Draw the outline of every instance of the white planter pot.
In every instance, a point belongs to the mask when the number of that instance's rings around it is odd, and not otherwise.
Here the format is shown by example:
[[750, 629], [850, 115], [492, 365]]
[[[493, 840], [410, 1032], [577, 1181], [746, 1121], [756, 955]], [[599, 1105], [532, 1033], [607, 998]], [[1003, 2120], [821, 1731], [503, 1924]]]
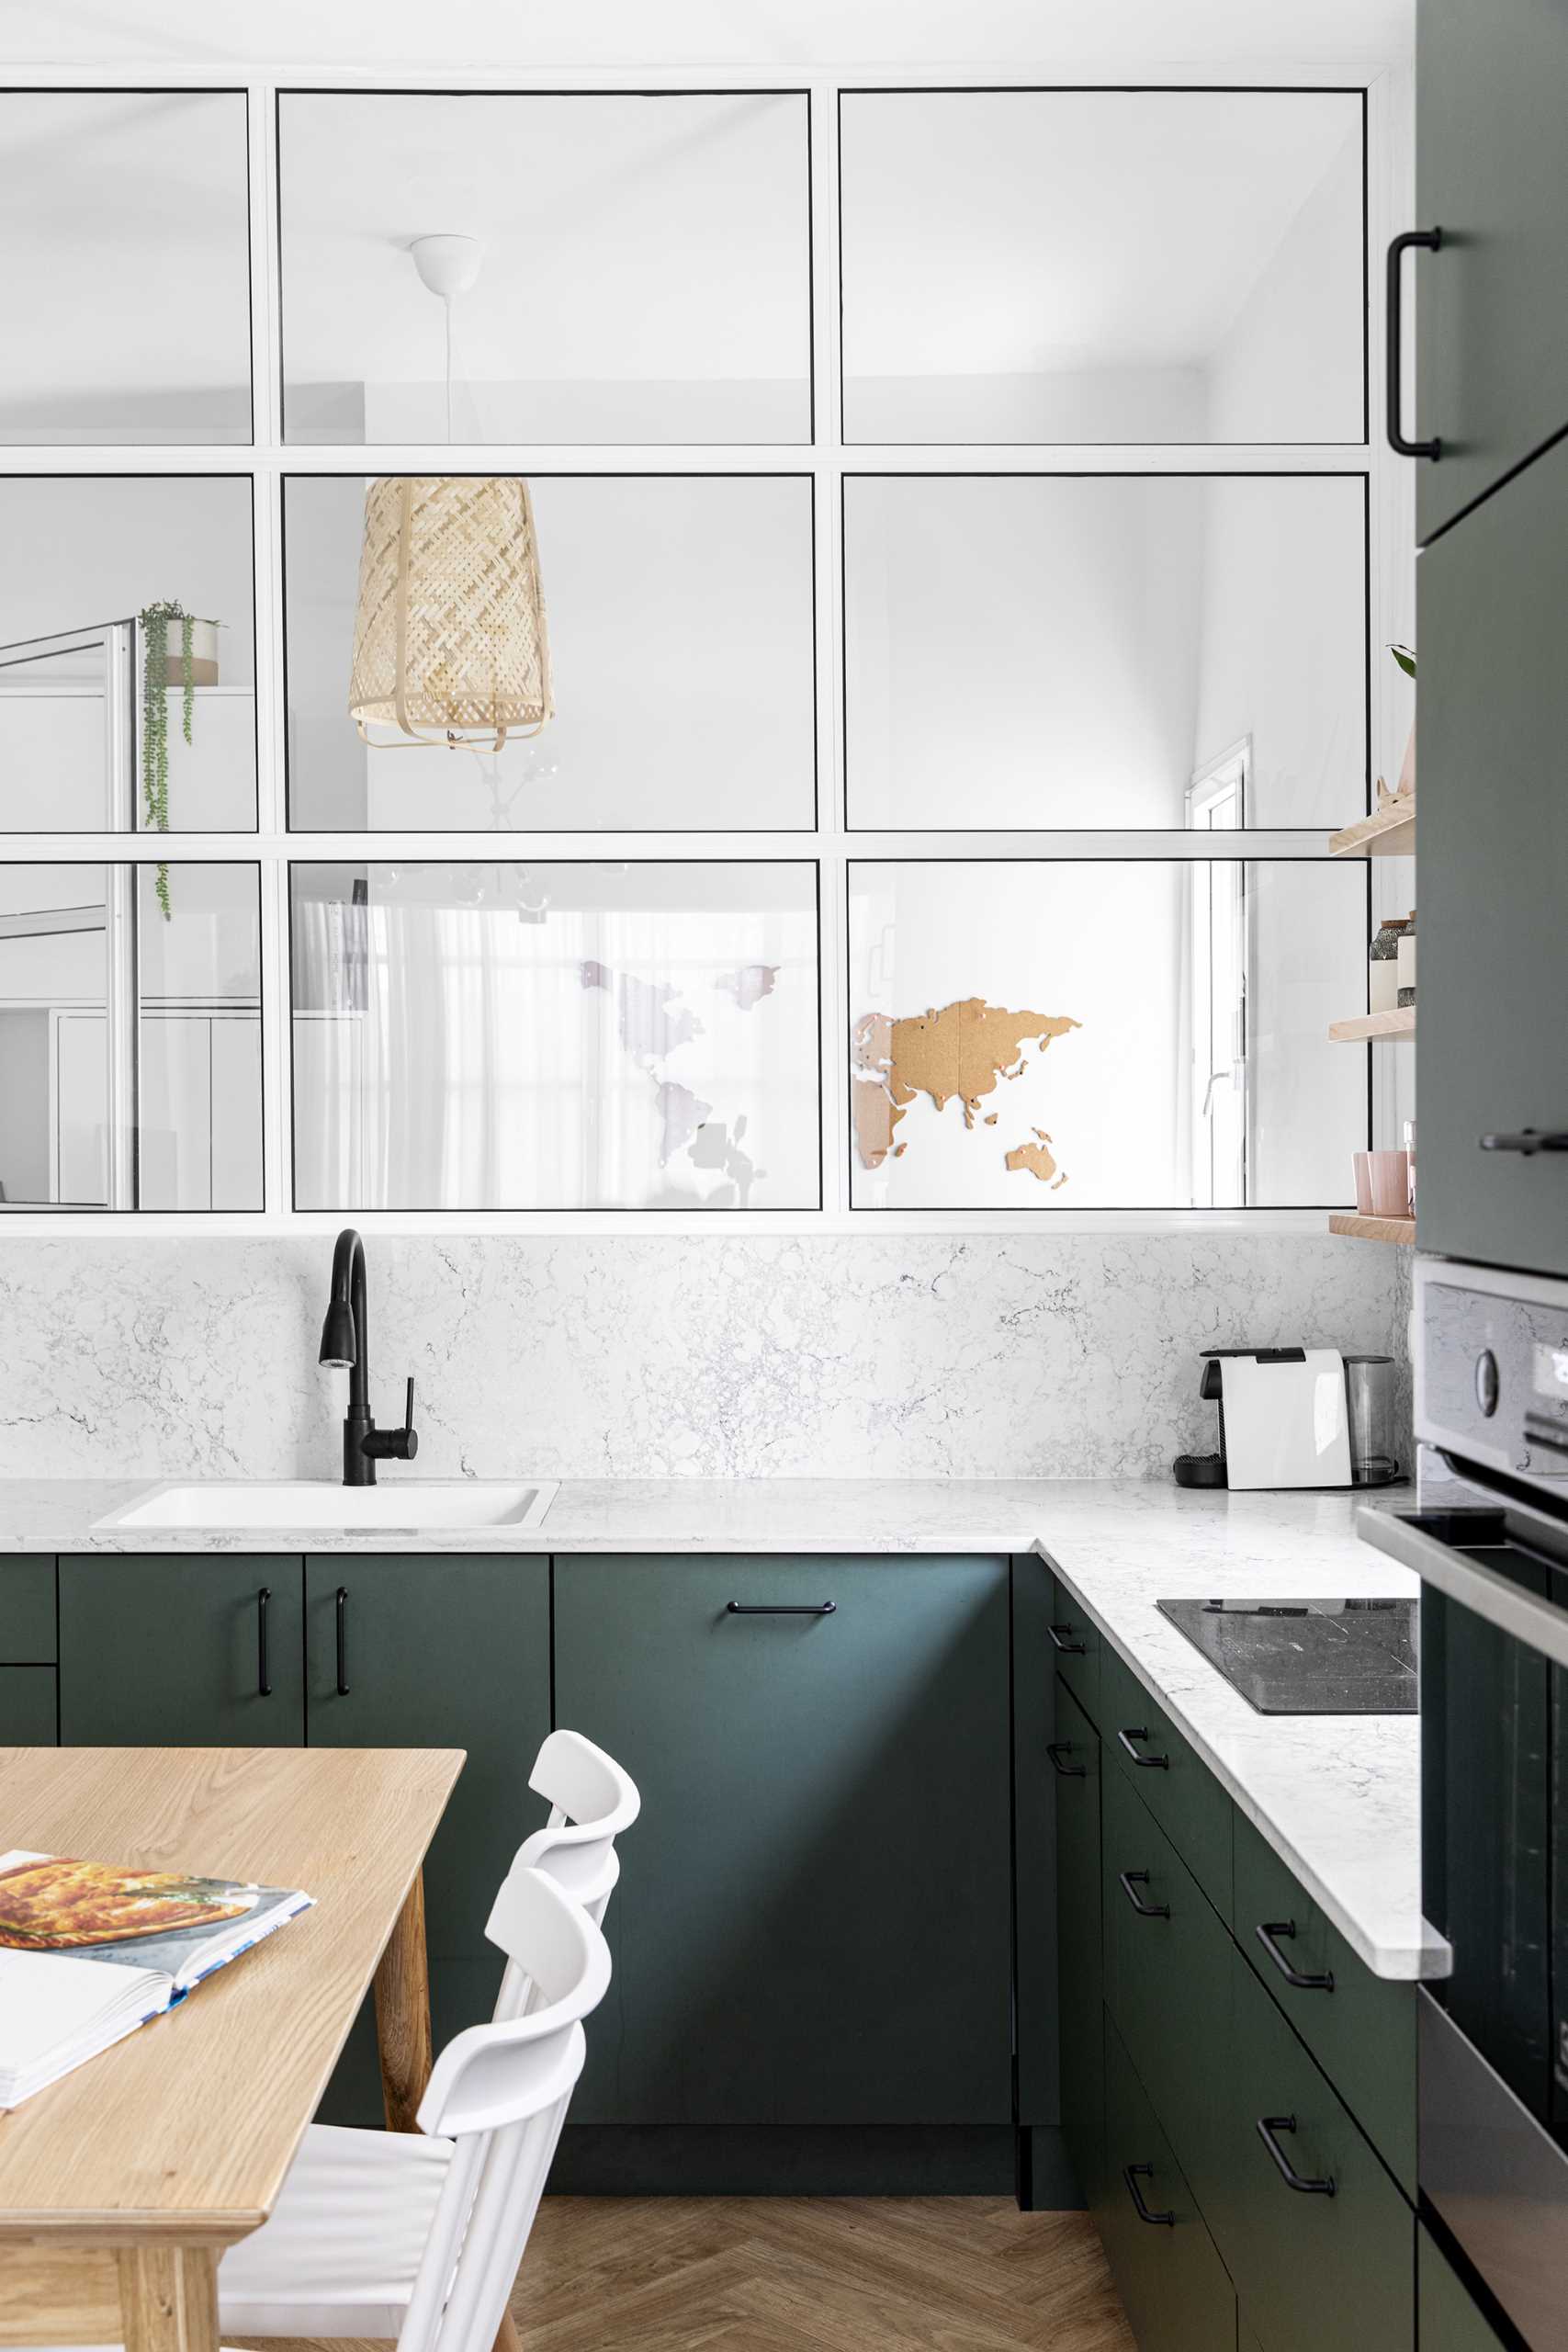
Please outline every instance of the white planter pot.
[[[198, 618], [192, 623], [192, 679], [197, 686], [210, 686], [219, 684], [219, 623]], [[183, 623], [173, 619], [167, 624], [166, 682], [170, 686], [182, 686], [184, 682]]]

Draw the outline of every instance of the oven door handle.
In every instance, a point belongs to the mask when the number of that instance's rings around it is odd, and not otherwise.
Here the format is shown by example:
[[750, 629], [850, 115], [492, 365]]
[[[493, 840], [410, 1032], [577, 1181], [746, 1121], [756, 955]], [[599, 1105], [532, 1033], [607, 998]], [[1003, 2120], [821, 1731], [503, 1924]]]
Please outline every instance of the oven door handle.
[[[1359, 1536], [1418, 1574], [1424, 1581], [1498, 1629], [1559, 1665], [1568, 1668], [1568, 1612], [1461, 1555], [1400, 1515], [1362, 1506], [1356, 1515]], [[1506, 1507], [1516, 1499], [1491, 1487], [1467, 1465], [1463, 1473], [1467, 1486]]]

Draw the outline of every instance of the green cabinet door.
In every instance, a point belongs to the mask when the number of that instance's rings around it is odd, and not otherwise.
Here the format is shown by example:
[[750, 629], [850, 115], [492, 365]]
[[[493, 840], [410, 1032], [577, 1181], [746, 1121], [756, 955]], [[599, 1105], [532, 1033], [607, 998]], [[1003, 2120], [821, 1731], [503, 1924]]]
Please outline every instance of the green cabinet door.
[[304, 1737], [301, 1634], [302, 1572], [299, 1557], [192, 1555], [62, 1557], [59, 1565], [61, 1742], [65, 1745], [297, 1746]]
[[1152, 2105], [1112, 2025], [1105, 2030], [1106, 2192], [1098, 2218], [1108, 2259], [1140, 2352], [1229, 2352], [1237, 2334], [1235, 2290]]
[[1503, 2352], [1504, 2341], [1474, 2302], [1461, 2278], [1425, 2227], [1417, 2223], [1417, 2301], [1419, 2352]]
[[0, 1746], [54, 1746], [57, 1741], [57, 1680], [54, 1668], [48, 1666], [0, 1666]]
[[544, 1557], [495, 1555], [479, 1556], [368, 1555], [311, 1556], [306, 1563], [307, 1733], [310, 1746], [463, 1747], [468, 1758], [425, 1862], [426, 1933], [431, 1962], [493, 1960], [481, 2012], [488, 2015], [502, 1962], [483, 1936], [493, 1898], [519, 1845], [547, 1815], [526, 1784], [537, 1748], [550, 1728], [549, 1567]]
[[1086, 2202], [1093, 2210], [1100, 2200], [1104, 2158], [1103, 1967], [1101, 1926], [1100, 1741], [1066, 1689], [1058, 1685], [1053, 1763], [1056, 1803], [1061, 2109], [1064, 2131]]
[[[1421, 0], [1416, 53], [1416, 198], [1419, 225], [1443, 230], [1443, 248], [1405, 258], [1417, 331], [1416, 407], [1419, 435], [1442, 439], [1440, 460], [1417, 460], [1417, 527], [1423, 543], [1568, 424], [1568, 311], [1561, 293], [1568, 270], [1568, 175], [1562, 166], [1564, 87], [1568, 87], [1568, 8], [1550, 0]], [[1428, 648], [1419, 639], [1422, 665], [1422, 882], [1427, 855], [1425, 763], [1433, 737], [1425, 697]], [[1476, 772], [1476, 790], [1490, 800], [1502, 782], [1495, 766]]]
[[[1011, 2116], [1007, 1562], [998, 1559], [587, 1557], [556, 1561], [555, 1616], [557, 1716], [610, 1748], [640, 1783], [644, 1803], [606, 1927], [618, 1962], [573, 2108], [573, 2122], [623, 2125], [1008, 2125]], [[737, 1614], [729, 1609], [829, 1602], [832, 1614]]]
[[27, 1665], [52, 1662], [56, 1657], [56, 1588], [55, 1561], [51, 1556], [16, 1555], [0, 1557], [0, 1662]]
[[1420, 1103], [1418, 1240], [1424, 1250], [1568, 1275], [1568, 1155], [1480, 1149], [1482, 1135], [1568, 1127], [1568, 1027], [1560, 1017], [1562, 875], [1568, 872], [1568, 670], [1559, 640], [1568, 597], [1568, 442], [1540, 459], [1421, 555], [1416, 568], [1420, 676], [1420, 937], [1417, 1082]]

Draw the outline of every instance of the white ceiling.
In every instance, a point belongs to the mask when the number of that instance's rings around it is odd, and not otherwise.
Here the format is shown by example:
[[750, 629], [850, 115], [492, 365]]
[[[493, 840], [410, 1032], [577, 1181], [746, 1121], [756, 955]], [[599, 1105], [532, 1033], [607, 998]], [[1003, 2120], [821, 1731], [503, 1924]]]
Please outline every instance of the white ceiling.
[[0, 54], [12, 65], [242, 67], [305, 62], [327, 70], [423, 64], [443, 72], [707, 66], [801, 70], [865, 64], [887, 68], [983, 63], [1048, 70], [1124, 67], [1141, 73], [1220, 69], [1232, 77], [1261, 65], [1283, 72], [1404, 62], [1412, 54], [1415, 0], [446, 0], [435, 9], [423, 0], [0, 0]]

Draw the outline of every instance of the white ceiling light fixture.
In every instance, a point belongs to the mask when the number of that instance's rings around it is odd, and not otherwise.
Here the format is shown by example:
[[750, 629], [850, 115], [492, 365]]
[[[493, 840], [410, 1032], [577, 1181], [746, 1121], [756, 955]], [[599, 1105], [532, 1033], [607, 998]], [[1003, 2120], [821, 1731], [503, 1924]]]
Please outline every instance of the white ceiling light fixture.
[[444, 232], [424, 235], [414, 240], [408, 249], [423, 285], [443, 302], [445, 314], [446, 438], [449, 444], [453, 437], [452, 390], [453, 377], [453, 312], [457, 298], [473, 288], [485, 254], [482, 240], [465, 234]]
[[[508, 476], [382, 477], [367, 488], [348, 707], [363, 741], [378, 748], [432, 743], [480, 752], [499, 752], [510, 736], [536, 734], [553, 714], [548, 640], [532, 504], [526, 480]], [[368, 731], [378, 723], [398, 730], [390, 745]]]

